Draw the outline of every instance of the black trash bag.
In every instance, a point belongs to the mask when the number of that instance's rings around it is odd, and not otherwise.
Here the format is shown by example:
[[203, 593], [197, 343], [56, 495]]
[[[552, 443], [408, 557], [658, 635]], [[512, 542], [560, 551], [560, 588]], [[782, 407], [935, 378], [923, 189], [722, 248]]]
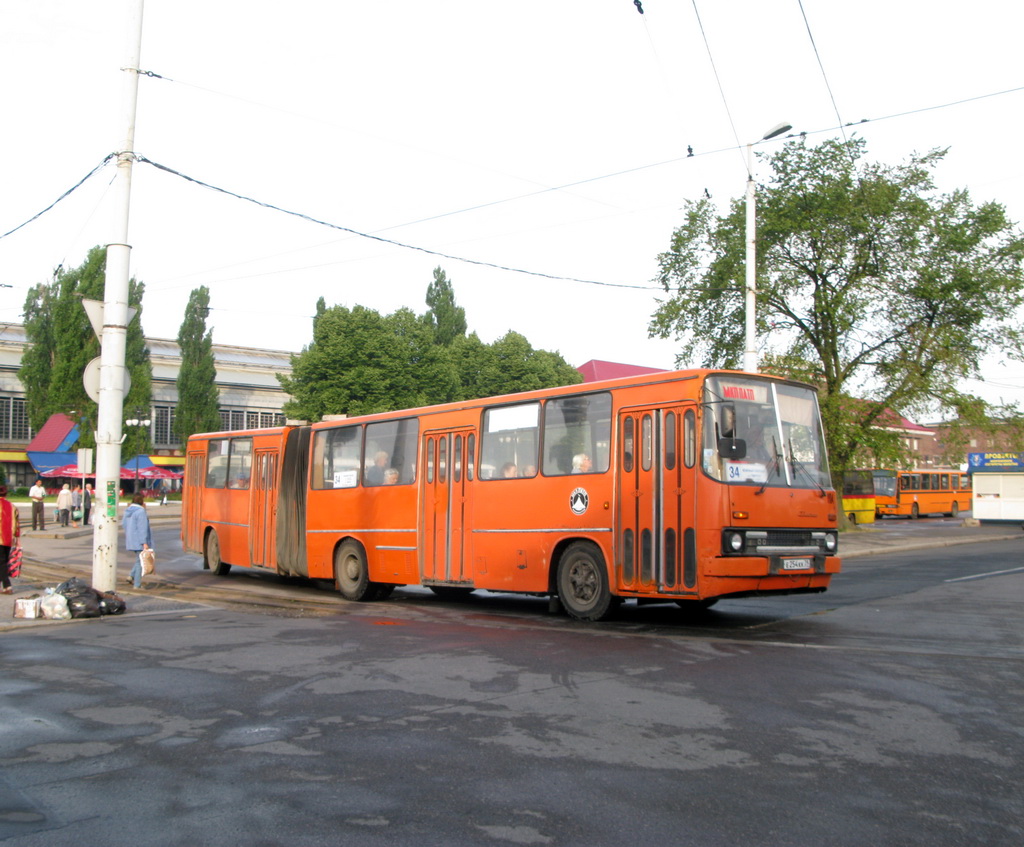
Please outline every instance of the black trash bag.
[[67, 597], [68, 607], [71, 614], [72, 618], [89, 618], [101, 616], [100, 601], [94, 592], [91, 591], [87, 593], [78, 594], [72, 597]]
[[100, 611], [101, 615], [110, 615], [123, 614], [126, 610], [126, 602], [114, 592], [101, 592], [97, 590], [96, 593], [98, 598]]
[[55, 593], [62, 594], [67, 599], [68, 605], [72, 618], [84, 618], [97, 617], [101, 614], [99, 598], [94, 590], [84, 581], [77, 577], [73, 577], [57, 586]]
[[84, 581], [76, 576], [56, 586], [55, 592], [69, 598], [84, 593], [90, 593], [94, 590]]

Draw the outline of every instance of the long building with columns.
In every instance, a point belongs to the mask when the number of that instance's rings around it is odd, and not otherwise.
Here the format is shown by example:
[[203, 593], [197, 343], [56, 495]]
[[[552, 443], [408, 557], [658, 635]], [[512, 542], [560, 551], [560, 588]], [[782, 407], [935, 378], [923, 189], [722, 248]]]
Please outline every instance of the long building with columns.
[[[262, 428], [284, 424], [283, 406], [288, 398], [277, 379], [277, 375], [291, 373], [291, 352], [213, 344], [222, 429]], [[10, 486], [30, 485], [36, 473], [29, 460], [27, 452], [34, 436], [28, 421], [25, 392], [18, 376], [22, 355], [28, 344], [23, 324], [0, 322], [0, 459]], [[177, 342], [168, 339], [146, 338], [153, 370], [152, 403], [149, 413], [154, 463], [175, 466], [183, 451], [173, 432], [173, 422], [178, 399], [176, 382], [181, 365], [180, 351]]]

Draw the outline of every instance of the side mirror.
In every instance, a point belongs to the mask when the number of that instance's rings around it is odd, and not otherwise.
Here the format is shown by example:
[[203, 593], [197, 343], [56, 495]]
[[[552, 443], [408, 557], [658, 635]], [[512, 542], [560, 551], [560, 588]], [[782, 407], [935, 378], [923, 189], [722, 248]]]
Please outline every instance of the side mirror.
[[735, 438], [720, 438], [717, 445], [719, 454], [723, 459], [736, 461], [745, 458], [747, 454], [747, 445], [745, 439]]

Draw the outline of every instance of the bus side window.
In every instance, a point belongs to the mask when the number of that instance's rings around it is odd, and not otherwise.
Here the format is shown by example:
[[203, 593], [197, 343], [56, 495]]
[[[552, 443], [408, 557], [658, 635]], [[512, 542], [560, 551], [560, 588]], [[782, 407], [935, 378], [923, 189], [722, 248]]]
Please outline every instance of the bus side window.
[[665, 470], [672, 470], [675, 468], [677, 456], [676, 434], [677, 436], [676, 423], [677, 415], [673, 412], [668, 412], [665, 419], [665, 448], [664, 452], [665, 460]]
[[481, 448], [480, 465], [478, 470], [480, 479], [491, 480], [504, 479], [503, 468], [512, 465], [519, 471], [537, 464], [539, 436], [540, 405], [536, 402], [489, 408], [483, 414], [483, 431], [481, 435]]
[[358, 483], [362, 428], [358, 426], [350, 426], [316, 431], [313, 446], [313, 462], [311, 472], [311, 489], [339, 489], [356, 487]]
[[696, 453], [697, 449], [696, 436], [696, 425], [695, 412], [691, 409], [685, 412], [684, 417], [683, 445], [685, 466], [689, 468], [693, 467], [696, 461]]
[[546, 477], [578, 473], [604, 473], [609, 469], [611, 438], [611, 393], [601, 392], [548, 399], [544, 407], [544, 442], [543, 472]]
[[363, 480], [365, 485], [374, 486], [414, 483], [415, 479], [419, 423], [416, 417], [370, 424], [366, 425], [366, 443]]
[[227, 484], [228, 472], [228, 457], [230, 445], [229, 439], [215, 439], [208, 443], [207, 469], [205, 483], [206, 488], [225, 488]]
[[252, 455], [252, 438], [237, 438], [231, 440], [231, 445], [228, 476], [228, 487], [232, 489], [248, 489], [250, 484]]

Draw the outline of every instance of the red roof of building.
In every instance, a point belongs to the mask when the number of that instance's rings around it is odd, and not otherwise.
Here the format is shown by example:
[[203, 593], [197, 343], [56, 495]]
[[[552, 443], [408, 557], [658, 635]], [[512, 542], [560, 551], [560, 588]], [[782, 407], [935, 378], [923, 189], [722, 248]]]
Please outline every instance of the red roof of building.
[[584, 382], [591, 382], [647, 374], [666, 372], [665, 368], [655, 368], [597, 360], [591, 360], [577, 368], [584, 378]]
[[56, 413], [51, 416], [29, 444], [26, 450], [36, 452], [56, 452], [66, 449], [64, 445], [70, 433], [76, 426], [75, 422], [62, 413]]

